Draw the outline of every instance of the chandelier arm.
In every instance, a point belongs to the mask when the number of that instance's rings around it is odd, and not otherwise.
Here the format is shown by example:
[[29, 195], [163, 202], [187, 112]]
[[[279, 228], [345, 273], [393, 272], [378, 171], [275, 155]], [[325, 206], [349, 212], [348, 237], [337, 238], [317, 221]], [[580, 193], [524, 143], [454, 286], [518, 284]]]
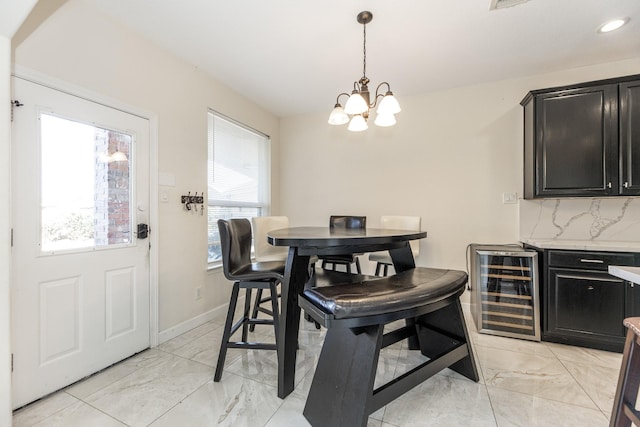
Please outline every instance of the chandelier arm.
[[336, 101], [336, 105], [337, 105], [341, 104], [339, 102], [339, 98], [344, 95], [347, 95], [345, 96], [350, 97], [350, 95], [348, 93], [344, 92], [342, 93], [341, 93], [337, 96]]
[[382, 82], [376, 87], [375, 96], [373, 102], [373, 104], [369, 107], [374, 108], [375, 108], [377, 104], [378, 99], [385, 96], [385, 93], [380, 93], [379, 91], [381, 86], [386, 85], [387, 89], [387, 92], [391, 92], [389, 83], [387, 82]]

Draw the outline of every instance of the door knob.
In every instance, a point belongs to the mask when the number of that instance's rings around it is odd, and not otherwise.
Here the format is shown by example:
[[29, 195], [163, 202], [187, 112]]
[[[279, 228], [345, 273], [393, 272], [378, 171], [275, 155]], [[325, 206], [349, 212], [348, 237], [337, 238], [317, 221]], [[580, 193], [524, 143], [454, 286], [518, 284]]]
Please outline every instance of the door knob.
[[142, 223], [137, 225], [137, 238], [140, 239], [145, 239], [148, 237], [149, 229], [148, 224], [147, 224]]

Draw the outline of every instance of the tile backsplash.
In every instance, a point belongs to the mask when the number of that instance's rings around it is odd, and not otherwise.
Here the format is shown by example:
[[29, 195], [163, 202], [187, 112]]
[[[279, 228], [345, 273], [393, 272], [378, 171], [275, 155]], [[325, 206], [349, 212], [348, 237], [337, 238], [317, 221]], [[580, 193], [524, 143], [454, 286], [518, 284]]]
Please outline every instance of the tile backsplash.
[[613, 197], [611, 198], [582, 198], [560, 199], [519, 200], [519, 232], [521, 240], [534, 239], [601, 241], [634, 242], [640, 242], [640, 197]]

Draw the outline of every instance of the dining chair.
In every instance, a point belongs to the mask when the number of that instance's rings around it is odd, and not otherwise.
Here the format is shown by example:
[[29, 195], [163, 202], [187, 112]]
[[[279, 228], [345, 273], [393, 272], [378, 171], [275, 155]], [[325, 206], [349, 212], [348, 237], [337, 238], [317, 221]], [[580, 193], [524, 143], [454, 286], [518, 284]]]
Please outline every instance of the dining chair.
[[273, 230], [289, 228], [289, 220], [287, 216], [261, 216], [251, 218], [254, 241], [254, 257], [257, 262], [276, 261], [285, 261], [288, 254], [288, 248], [283, 246], [274, 246], [268, 243], [267, 238], [267, 233]]
[[[361, 269], [358, 257], [359, 254], [351, 254], [347, 255], [325, 255], [317, 257], [322, 261], [321, 267], [324, 269], [329, 269], [327, 265], [331, 264], [332, 270], [335, 271], [338, 265], [344, 265], [347, 272], [352, 272], [351, 266], [355, 265], [357, 274], [361, 274]], [[366, 229], [366, 216], [353, 216], [331, 215], [329, 225], [331, 229]]]
[[[284, 263], [280, 261], [252, 262], [251, 257], [252, 235], [251, 224], [249, 219], [243, 219], [218, 220], [218, 226], [221, 242], [223, 270], [225, 277], [234, 282], [224, 328], [222, 340], [214, 378], [216, 382], [220, 381], [228, 348], [243, 348], [257, 350], [277, 350], [279, 331], [279, 306], [277, 294], [277, 287], [284, 277]], [[270, 289], [271, 310], [273, 315], [271, 319], [258, 319], [250, 316], [252, 289]], [[248, 342], [248, 326], [257, 324], [264, 325], [274, 325], [275, 343]], [[245, 302], [241, 320], [233, 323], [240, 289], [245, 289]], [[231, 341], [231, 336], [242, 326], [242, 336], [240, 341]]]
[[[381, 228], [388, 229], [392, 229], [420, 231], [421, 226], [421, 216], [381, 216]], [[387, 276], [389, 267], [393, 266], [393, 262], [387, 250], [380, 252], [374, 252], [369, 254], [369, 261], [376, 262], [375, 276], [379, 276], [382, 269], [383, 269], [383, 276]], [[410, 244], [413, 256], [415, 259], [419, 254], [419, 240], [412, 240]]]
[[[285, 262], [288, 254], [288, 247], [274, 246], [268, 243], [266, 234], [270, 231], [289, 227], [289, 220], [287, 216], [261, 216], [251, 218], [253, 235], [254, 253], [254, 258], [256, 262]], [[263, 290], [259, 288], [256, 292], [256, 296], [251, 315], [252, 318], [257, 318], [259, 311], [273, 317], [272, 310], [263, 306], [263, 304], [270, 302], [271, 296], [262, 297]], [[255, 329], [255, 324], [250, 324], [249, 329], [252, 333]]]

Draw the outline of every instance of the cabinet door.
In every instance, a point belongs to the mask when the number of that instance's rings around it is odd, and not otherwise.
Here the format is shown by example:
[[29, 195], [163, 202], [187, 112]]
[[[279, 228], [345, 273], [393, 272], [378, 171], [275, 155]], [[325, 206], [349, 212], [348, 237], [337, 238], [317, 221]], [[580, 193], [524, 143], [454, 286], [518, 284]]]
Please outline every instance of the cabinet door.
[[547, 324], [548, 334], [569, 338], [568, 343], [574, 342], [580, 345], [592, 343], [601, 348], [614, 348], [623, 344], [625, 335], [625, 329], [622, 323], [627, 311], [625, 299], [627, 291], [625, 282], [604, 272], [555, 268], [549, 268]]
[[620, 194], [625, 195], [640, 195], [640, 81], [624, 83], [620, 85], [620, 151]]
[[537, 95], [536, 104], [536, 197], [557, 196], [600, 196], [618, 193], [618, 155], [617, 106], [618, 90], [616, 84], [605, 85], [546, 93]]

